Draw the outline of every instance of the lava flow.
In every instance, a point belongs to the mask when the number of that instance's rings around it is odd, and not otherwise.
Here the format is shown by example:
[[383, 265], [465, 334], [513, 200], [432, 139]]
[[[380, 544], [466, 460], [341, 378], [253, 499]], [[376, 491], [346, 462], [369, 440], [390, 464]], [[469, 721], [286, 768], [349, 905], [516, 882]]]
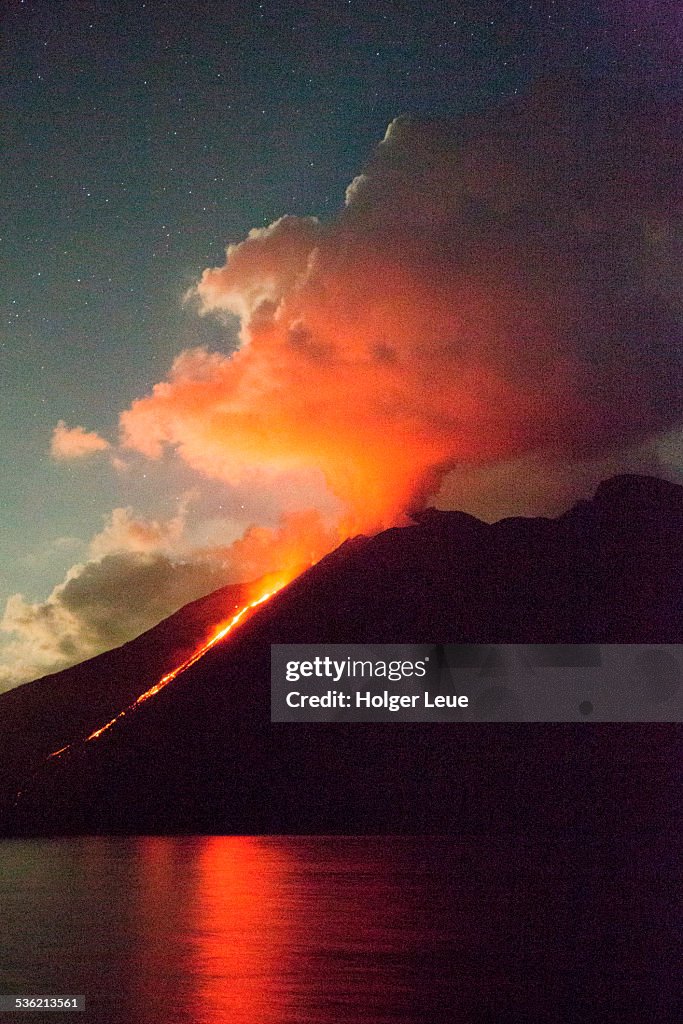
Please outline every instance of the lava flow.
[[[83, 742], [86, 743], [97, 739], [110, 729], [118, 722], [148, 700], [157, 694], [176, 678], [195, 664], [217, 644], [232, 632], [250, 612], [267, 601], [286, 585], [287, 580], [274, 585], [271, 589], [245, 605], [205, 643], [201, 646], [187, 659], [162, 677], [151, 687], [145, 691], [133, 702], [109, 721], [88, 735]], [[74, 747], [75, 743], [70, 743], [49, 755], [48, 760], [60, 757]]]

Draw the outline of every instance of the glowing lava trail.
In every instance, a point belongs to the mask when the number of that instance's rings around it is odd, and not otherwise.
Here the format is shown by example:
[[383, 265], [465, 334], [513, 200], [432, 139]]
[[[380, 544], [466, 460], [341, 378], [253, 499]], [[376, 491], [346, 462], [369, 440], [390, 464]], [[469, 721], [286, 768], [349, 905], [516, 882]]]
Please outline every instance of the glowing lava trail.
[[[285, 586], [284, 582], [259, 597], [243, 606], [226, 625], [222, 626], [212, 637], [187, 659], [174, 669], [164, 675], [150, 688], [144, 692], [132, 703], [105, 724], [88, 735], [82, 742], [86, 743], [97, 739], [101, 736], [127, 715], [134, 711], [145, 702], [157, 694], [176, 678], [195, 664], [218, 643], [233, 631], [250, 611], [264, 603]], [[71, 743], [49, 755], [48, 760], [60, 757], [74, 747], [77, 743]]]

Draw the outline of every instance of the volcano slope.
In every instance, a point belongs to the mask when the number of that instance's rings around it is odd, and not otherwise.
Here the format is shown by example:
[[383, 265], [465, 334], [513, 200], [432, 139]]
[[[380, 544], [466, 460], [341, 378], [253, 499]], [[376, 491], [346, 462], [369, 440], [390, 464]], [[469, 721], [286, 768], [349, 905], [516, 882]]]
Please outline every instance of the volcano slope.
[[15, 786], [16, 778], [34, 763], [78, 737], [87, 735], [133, 701], [139, 693], [187, 657], [212, 634], [216, 623], [243, 606], [255, 584], [227, 586], [191, 603], [130, 642], [69, 668], [18, 687], [0, 695], [0, 795]]
[[[24, 730], [21, 771], [15, 762], [12, 783], [22, 796], [4, 802], [1, 827], [6, 834], [131, 833], [440, 833], [502, 830], [525, 833], [570, 828], [673, 827], [680, 819], [681, 726], [673, 724], [367, 724], [353, 723], [275, 724], [270, 723], [270, 644], [294, 642], [577, 643], [681, 643], [683, 488], [654, 478], [622, 475], [601, 484], [594, 496], [556, 519], [507, 519], [490, 526], [462, 513], [425, 510], [414, 525], [348, 541], [260, 607], [234, 632], [154, 697], [91, 743], [76, 743], [66, 756], [44, 761], [45, 743]], [[93, 697], [111, 686], [113, 651], [78, 667], [80, 689], [64, 689], [65, 722], [59, 742], [82, 740], [86, 716], [68, 711], [74, 700], [89, 705], [88, 728], [93, 724]], [[135, 642], [140, 668], [130, 659], [115, 697], [139, 694], [149, 685], [150, 646], [164, 646], [163, 634], [153, 630]], [[60, 718], [59, 687], [73, 677], [65, 672], [28, 686], [49, 696], [52, 716]], [[25, 686], [0, 698], [0, 720], [9, 702], [21, 700]]]

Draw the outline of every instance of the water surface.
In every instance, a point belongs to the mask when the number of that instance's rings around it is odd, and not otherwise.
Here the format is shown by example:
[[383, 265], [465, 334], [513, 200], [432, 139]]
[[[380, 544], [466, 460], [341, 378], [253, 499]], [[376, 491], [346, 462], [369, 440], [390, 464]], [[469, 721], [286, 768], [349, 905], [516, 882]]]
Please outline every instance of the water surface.
[[[665, 836], [638, 837], [636, 845], [615, 841], [503, 839], [220, 837], [17, 840], [0, 842], [1, 992], [86, 994], [87, 1011], [74, 1020], [155, 1024], [402, 1024], [541, 1022], [668, 1020], [679, 934], [669, 881], [672, 855]], [[75, 1018], [21, 1014], [17, 1020]]]

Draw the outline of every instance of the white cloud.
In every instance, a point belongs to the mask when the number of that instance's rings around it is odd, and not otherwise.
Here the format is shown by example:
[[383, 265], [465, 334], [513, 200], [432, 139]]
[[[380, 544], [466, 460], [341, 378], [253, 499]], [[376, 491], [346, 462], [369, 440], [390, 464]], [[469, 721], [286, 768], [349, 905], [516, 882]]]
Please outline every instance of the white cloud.
[[52, 435], [50, 451], [53, 458], [59, 461], [65, 461], [84, 458], [110, 449], [110, 443], [95, 432], [87, 431], [83, 426], [69, 427], [61, 419], [55, 427]]

